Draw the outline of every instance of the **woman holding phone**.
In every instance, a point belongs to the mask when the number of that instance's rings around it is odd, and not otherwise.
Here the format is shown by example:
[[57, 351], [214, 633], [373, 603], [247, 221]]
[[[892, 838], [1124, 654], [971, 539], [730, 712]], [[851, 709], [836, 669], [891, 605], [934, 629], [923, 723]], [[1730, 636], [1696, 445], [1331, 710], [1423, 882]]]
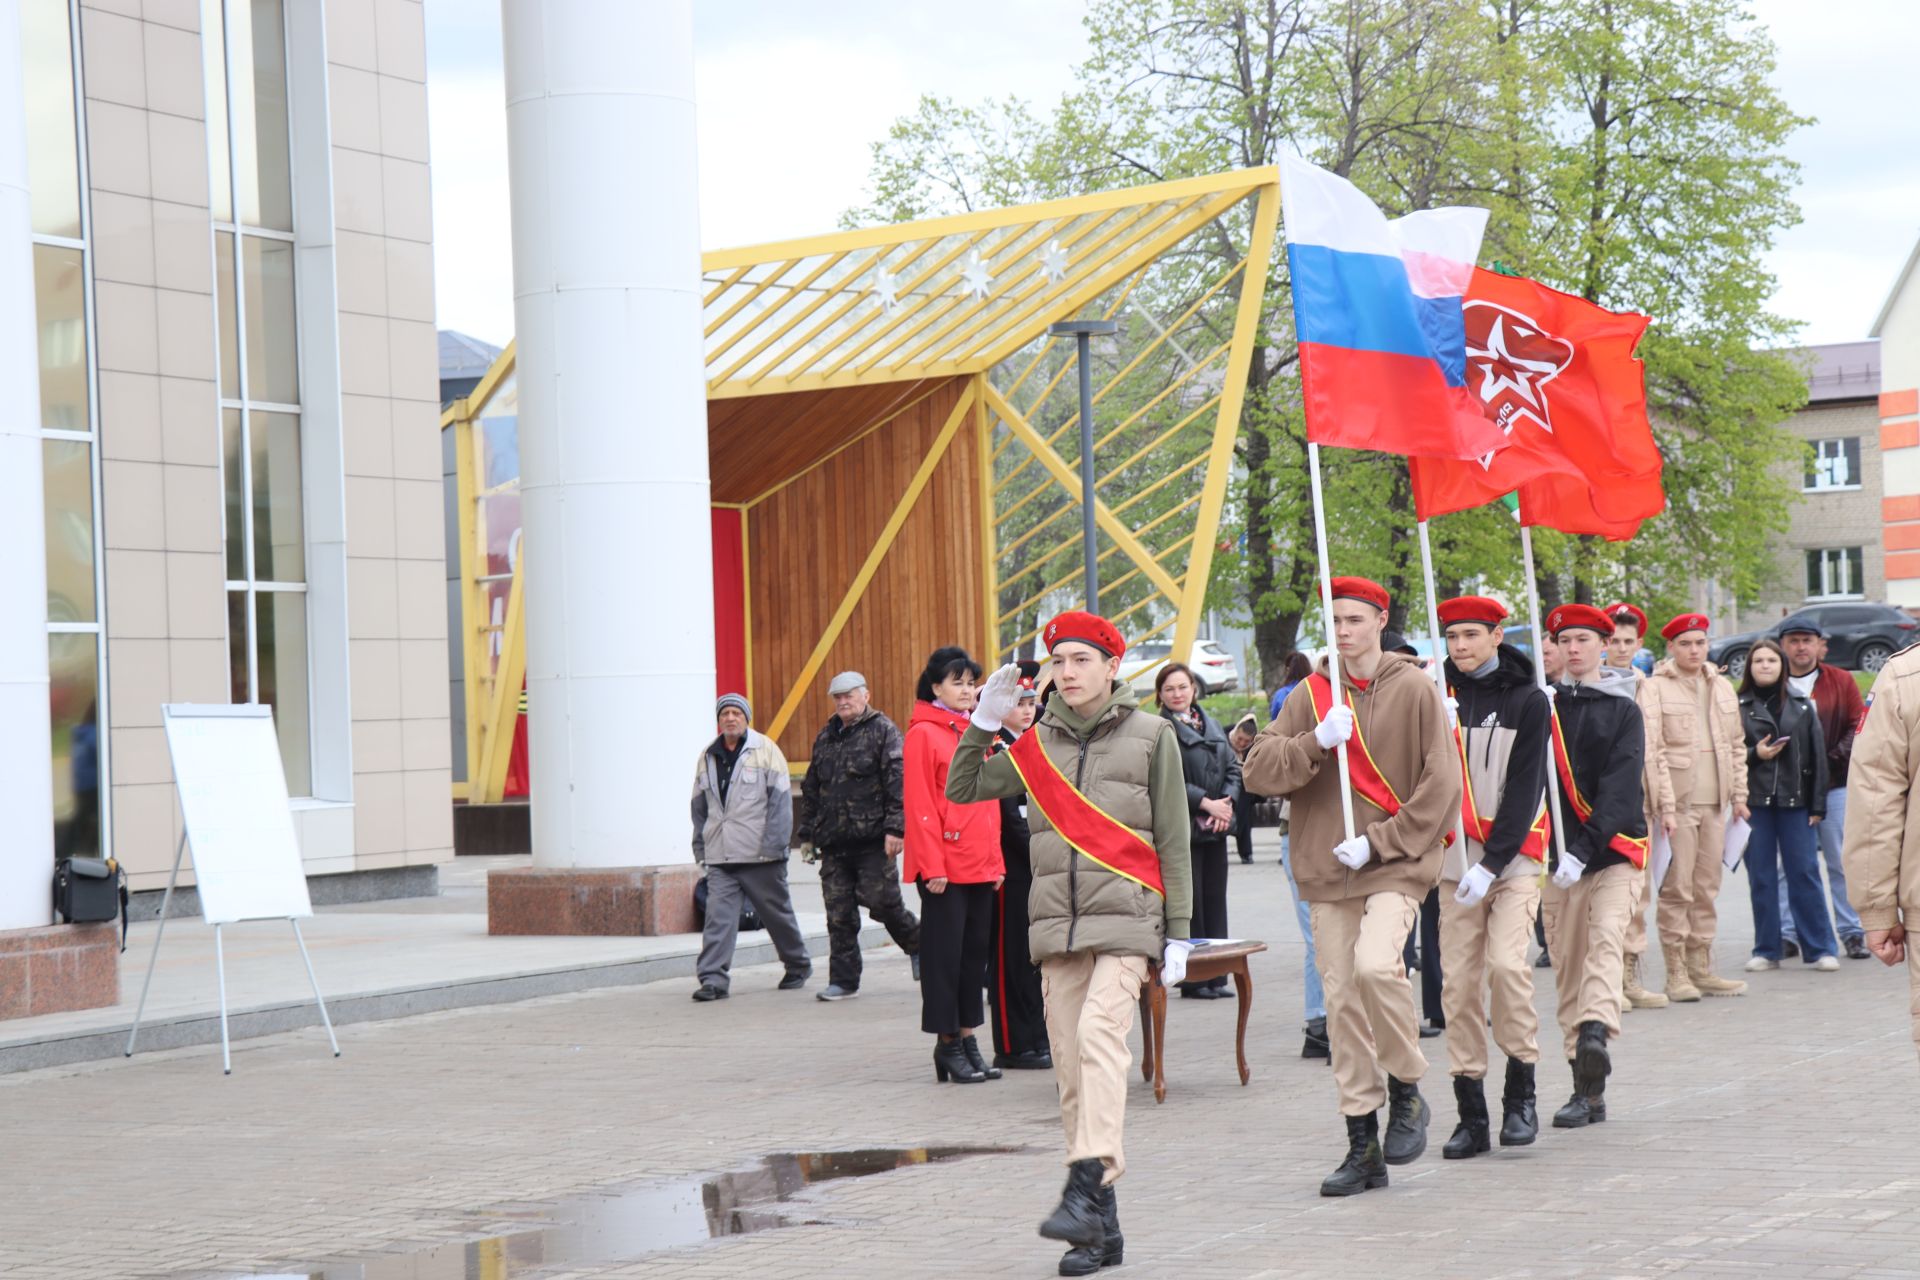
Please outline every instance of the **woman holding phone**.
[[1789, 688], [1784, 653], [1776, 641], [1761, 637], [1751, 647], [1738, 695], [1748, 751], [1748, 779], [1751, 832], [1746, 854], [1755, 924], [1754, 952], [1745, 969], [1754, 972], [1778, 969], [1782, 956], [1778, 878], [1784, 865], [1789, 904], [1805, 961], [1821, 971], [1838, 971], [1837, 947], [1820, 882], [1815, 828], [1826, 814], [1827, 778], [1824, 735], [1813, 702]]

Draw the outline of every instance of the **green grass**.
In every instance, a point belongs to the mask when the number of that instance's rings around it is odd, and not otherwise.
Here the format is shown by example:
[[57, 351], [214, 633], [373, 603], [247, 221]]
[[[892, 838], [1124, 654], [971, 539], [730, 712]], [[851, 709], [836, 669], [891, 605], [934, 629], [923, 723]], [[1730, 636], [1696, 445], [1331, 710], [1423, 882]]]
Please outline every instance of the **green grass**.
[[1856, 671], [1852, 673], [1863, 696], [1870, 691], [1875, 679], [1875, 673], [1864, 671]]

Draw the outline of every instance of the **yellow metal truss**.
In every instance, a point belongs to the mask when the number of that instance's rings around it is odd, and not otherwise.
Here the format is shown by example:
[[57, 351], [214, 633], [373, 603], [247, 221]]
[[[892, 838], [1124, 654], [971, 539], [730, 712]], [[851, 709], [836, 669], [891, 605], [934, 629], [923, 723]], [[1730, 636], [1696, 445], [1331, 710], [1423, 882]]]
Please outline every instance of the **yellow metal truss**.
[[[1278, 173], [1269, 167], [706, 254], [703, 260], [703, 323], [710, 399], [970, 375], [967, 385], [796, 679], [783, 690], [769, 732], [784, 729], [957, 432], [971, 429], [978, 445], [986, 653], [999, 662], [1037, 636], [1020, 618], [1078, 603], [1079, 510], [1090, 497], [1103, 543], [1100, 560], [1120, 559], [1124, 571], [1103, 584], [1103, 605], [1123, 624], [1144, 615], [1135, 644], [1173, 631], [1173, 654], [1184, 656], [1198, 633], [1279, 212]], [[1211, 282], [1122, 367], [1103, 377], [1094, 402], [1103, 403], [1193, 320], [1203, 353], [1126, 414], [1100, 430], [1095, 451], [1111, 448], [1089, 496], [1060, 445], [1076, 437], [1077, 409], [1046, 415], [1049, 399], [1075, 383], [1047, 327], [1090, 309], [1114, 319], [1167, 254], [1248, 200], [1253, 204], [1244, 255]], [[500, 622], [491, 613], [500, 578], [487, 576], [484, 504], [518, 482], [487, 490], [482, 420], [516, 364], [511, 343], [475, 389], [442, 415], [456, 442], [468, 782], [454, 786], [457, 798], [499, 801], [517, 718], [525, 663], [520, 562], [515, 557]], [[932, 390], [897, 398], [870, 422], [849, 423], [847, 444], [885, 426]], [[1238, 280], [1229, 336], [1207, 306]], [[1023, 533], [1002, 532], [1033, 503], [1050, 503]], [[1013, 400], [1050, 361], [1053, 366], [1023, 408]], [[1150, 458], [1158, 474], [1135, 485], [1134, 467]], [[792, 478], [741, 504], [744, 517]], [[1160, 510], [1132, 514], [1158, 494]]]

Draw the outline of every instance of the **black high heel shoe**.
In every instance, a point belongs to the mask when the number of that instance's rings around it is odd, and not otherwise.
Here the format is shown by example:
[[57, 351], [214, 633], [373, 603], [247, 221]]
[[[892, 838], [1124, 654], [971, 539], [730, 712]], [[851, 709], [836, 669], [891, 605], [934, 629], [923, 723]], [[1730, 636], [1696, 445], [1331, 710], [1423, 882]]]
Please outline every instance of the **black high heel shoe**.
[[962, 1038], [960, 1042], [967, 1058], [975, 1070], [981, 1073], [988, 1080], [1002, 1079], [1003, 1073], [1000, 1068], [988, 1065], [983, 1058], [975, 1036], [969, 1035]]
[[949, 1039], [942, 1037], [936, 1040], [933, 1058], [937, 1082], [976, 1083], [987, 1081], [988, 1077], [982, 1072], [976, 1069], [959, 1038]]

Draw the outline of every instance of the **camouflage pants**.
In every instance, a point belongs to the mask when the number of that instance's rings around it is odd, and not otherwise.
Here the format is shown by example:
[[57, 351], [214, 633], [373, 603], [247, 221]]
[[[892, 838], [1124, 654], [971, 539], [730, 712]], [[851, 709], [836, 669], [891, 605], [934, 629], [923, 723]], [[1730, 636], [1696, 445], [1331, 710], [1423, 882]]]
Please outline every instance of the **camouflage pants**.
[[820, 880], [830, 939], [830, 982], [849, 990], [858, 990], [863, 967], [859, 941], [859, 910], [864, 906], [874, 921], [885, 926], [895, 943], [910, 956], [919, 951], [919, 921], [903, 902], [897, 862], [885, 854], [883, 845], [823, 847], [819, 864]]

